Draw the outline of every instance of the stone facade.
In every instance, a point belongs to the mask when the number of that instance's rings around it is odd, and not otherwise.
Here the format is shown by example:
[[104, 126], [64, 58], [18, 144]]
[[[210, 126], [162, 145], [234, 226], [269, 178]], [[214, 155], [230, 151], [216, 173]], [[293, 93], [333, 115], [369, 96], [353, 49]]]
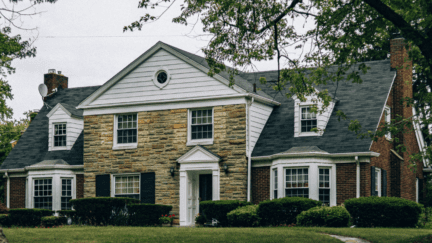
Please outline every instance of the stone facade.
[[[175, 161], [194, 146], [186, 146], [187, 138], [188, 109], [176, 109], [174, 110], [138, 112], [138, 145], [136, 149], [118, 150], [113, 150], [113, 140], [114, 114], [88, 116], [84, 116], [84, 197], [95, 197], [95, 176], [99, 174], [109, 174], [139, 172], [155, 172], [156, 182], [155, 190], [156, 190], [155, 200], [157, 204], [173, 205], [172, 213], [179, 215], [179, 172], [180, 165]], [[207, 149], [221, 157], [220, 167], [226, 163], [230, 169], [226, 174], [221, 167], [220, 184], [220, 200], [233, 199], [246, 200], [247, 182], [246, 135], [246, 108], [245, 104], [214, 107], [214, 145], [204, 145]], [[173, 178], [170, 173], [170, 167], [174, 167], [176, 171]]]

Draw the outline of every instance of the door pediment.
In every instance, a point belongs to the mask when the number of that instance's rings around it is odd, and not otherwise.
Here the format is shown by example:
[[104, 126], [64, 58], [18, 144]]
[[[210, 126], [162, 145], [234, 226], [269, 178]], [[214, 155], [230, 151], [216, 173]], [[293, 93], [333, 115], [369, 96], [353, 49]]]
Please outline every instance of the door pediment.
[[186, 153], [178, 159], [177, 158], [177, 162], [182, 164], [183, 163], [207, 163], [211, 162], [218, 163], [221, 159], [221, 157], [215, 154], [203, 147], [198, 145], [193, 148]]

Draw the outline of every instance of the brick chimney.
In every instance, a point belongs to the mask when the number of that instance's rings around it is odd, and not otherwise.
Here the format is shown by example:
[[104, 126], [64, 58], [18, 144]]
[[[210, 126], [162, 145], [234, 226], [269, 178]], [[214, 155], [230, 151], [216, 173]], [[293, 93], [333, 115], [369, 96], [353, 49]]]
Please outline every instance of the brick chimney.
[[54, 89], [59, 88], [59, 86], [64, 89], [67, 89], [68, 87], [68, 77], [62, 75], [60, 71], [59, 70], [57, 74], [55, 70], [56, 69], [49, 69], [48, 73], [46, 74], [44, 74], [44, 84], [47, 86], [48, 90], [47, 95], [48, 95], [52, 94]]

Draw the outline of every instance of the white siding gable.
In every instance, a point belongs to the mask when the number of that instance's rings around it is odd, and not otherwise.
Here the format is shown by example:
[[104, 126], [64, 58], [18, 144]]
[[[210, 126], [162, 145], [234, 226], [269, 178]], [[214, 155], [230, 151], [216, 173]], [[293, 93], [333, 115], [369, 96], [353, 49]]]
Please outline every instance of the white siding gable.
[[258, 140], [259, 137], [273, 109], [273, 107], [272, 106], [268, 106], [257, 102], [253, 102], [250, 108], [250, 131], [251, 151], [253, 151], [255, 145]]
[[[223, 95], [228, 95], [237, 94], [239, 93], [217, 80], [208, 76], [205, 72], [201, 71], [175, 56], [162, 49], [161, 49], [139, 65], [132, 71], [115, 84], [91, 103], [90, 105], [117, 105], [123, 103], [135, 102], [140, 103], [159, 101], [171, 101], [179, 99], [183, 99], [199, 97], [215, 97]], [[162, 68], [166, 68], [170, 76], [169, 84], [162, 89], [158, 87], [153, 83], [153, 79], [155, 72]]]
[[[68, 114], [60, 104], [53, 108], [52, 112], [49, 113], [49, 130], [48, 137], [49, 135], [48, 142], [49, 147], [48, 150], [51, 151], [60, 150], [60, 148], [55, 148], [53, 142], [54, 144], [53, 134], [54, 136], [54, 124], [59, 123], [66, 123], [66, 137], [67, 143], [66, 149], [69, 150], [72, 148], [75, 142], [82, 131], [84, 126], [83, 119], [72, 117]], [[61, 150], [65, 150], [62, 147]]]

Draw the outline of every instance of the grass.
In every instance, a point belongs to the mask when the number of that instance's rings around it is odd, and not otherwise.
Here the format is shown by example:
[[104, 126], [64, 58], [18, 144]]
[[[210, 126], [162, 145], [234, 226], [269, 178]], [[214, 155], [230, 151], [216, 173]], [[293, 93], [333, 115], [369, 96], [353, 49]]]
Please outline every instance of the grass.
[[332, 234], [362, 238], [375, 243], [383, 242], [390, 243], [421, 243], [432, 242], [432, 231], [428, 229], [384, 228], [353, 228], [295, 227], [221, 228], [187, 228], [139, 227], [109, 227], [73, 226], [66, 226], [61, 228], [51, 228], [47, 229], [39, 228], [3, 228], [4, 232], [10, 243], [19, 242], [53, 242], [57, 243], [66, 242], [78, 242], [82, 243], [105, 242], [246, 242], [250, 243], [255, 242], [299, 242], [312, 243], [341, 242], [336, 239], [320, 233]]

